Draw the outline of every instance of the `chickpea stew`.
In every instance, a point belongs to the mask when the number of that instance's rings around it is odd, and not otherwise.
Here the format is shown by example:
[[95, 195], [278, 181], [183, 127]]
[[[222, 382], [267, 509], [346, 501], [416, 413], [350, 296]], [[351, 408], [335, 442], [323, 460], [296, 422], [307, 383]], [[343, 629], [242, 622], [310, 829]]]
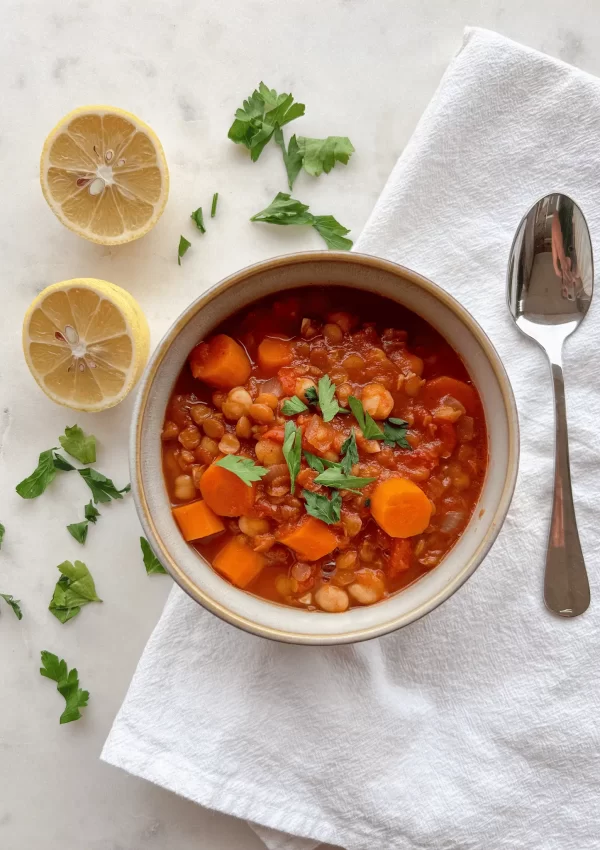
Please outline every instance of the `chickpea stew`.
[[438, 565], [462, 534], [478, 500], [487, 468], [487, 433], [481, 400], [461, 360], [448, 343], [425, 320], [385, 298], [352, 289], [315, 287], [289, 291], [279, 298], [269, 297], [231, 317], [193, 349], [169, 399], [162, 434], [164, 475], [176, 520], [183, 535], [228, 582], [266, 599], [312, 611], [343, 612], [350, 607], [373, 604], [402, 589]]

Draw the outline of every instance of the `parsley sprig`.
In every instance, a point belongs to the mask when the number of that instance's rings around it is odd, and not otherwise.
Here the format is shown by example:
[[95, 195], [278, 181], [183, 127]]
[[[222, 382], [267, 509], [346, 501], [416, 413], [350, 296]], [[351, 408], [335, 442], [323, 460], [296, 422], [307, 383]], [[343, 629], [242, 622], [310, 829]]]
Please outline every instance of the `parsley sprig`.
[[81, 717], [80, 708], [88, 706], [89, 692], [80, 689], [77, 669], [68, 670], [66, 662], [48, 651], [41, 651], [42, 666], [39, 674], [57, 683], [57, 691], [62, 695], [66, 703], [65, 708], [60, 717], [60, 725], [77, 720]]
[[351, 240], [344, 237], [351, 231], [339, 223], [333, 216], [316, 216], [311, 213], [308, 206], [293, 198], [288, 194], [279, 192], [268, 207], [251, 217], [250, 221], [269, 223], [279, 225], [305, 225], [314, 227], [324, 240], [330, 249], [341, 250], [349, 250], [353, 244]]
[[234, 455], [226, 455], [215, 463], [215, 465], [222, 467], [233, 473], [243, 481], [247, 486], [251, 486], [252, 482], [258, 481], [267, 474], [268, 470], [264, 467], [255, 464], [252, 459]]
[[64, 451], [79, 461], [84, 464], [90, 464], [96, 462], [96, 439], [94, 435], [86, 435], [78, 425], [65, 428], [65, 435], [59, 437], [59, 441]]
[[155, 574], [167, 574], [166, 570], [155, 555], [150, 546], [149, 542], [144, 537], [140, 537], [140, 542], [143, 558], [145, 568], [148, 575]]
[[257, 89], [243, 103], [243, 107], [236, 110], [235, 119], [228, 132], [228, 137], [237, 144], [243, 144], [250, 152], [252, 162], [257, 160], [277, 129], [303, 115], [305, 111], [304, 104], [294, 102], [293, 95], [285, 93], [278, 94], [274, 89], [269, 89], [262, 80]]
[[18, 620], [22, 620], [23, 616], [20, 606], [20, 600], [15, 599], [11, 594], [0, 593], [0, 597], [10, 606]]
[[305, 499], [307, 513], [328, 524], [334, 524], [340, 521], [342, 501], [341, 494], [337, 491], [333, 492], [330, 498], [304, 489], [302, 492]]
[[82, 607], [92, 602], [103, 602], [97, 595], [94, 581], [86, 565], [77, 559], [74, 564], [67, 560], [58, 566], [61, 576], [56, 585], [49, 607], [52, 614], [63, 624], [78, 615]]
[[290, 491], [293, 495], [295, 488], [295, 483], [301, 464], [302, 442], [302, 431], [291, 421], [287, 421], [285, 425], [284, 435], [283, 452], [288, 468], [290, 475]]

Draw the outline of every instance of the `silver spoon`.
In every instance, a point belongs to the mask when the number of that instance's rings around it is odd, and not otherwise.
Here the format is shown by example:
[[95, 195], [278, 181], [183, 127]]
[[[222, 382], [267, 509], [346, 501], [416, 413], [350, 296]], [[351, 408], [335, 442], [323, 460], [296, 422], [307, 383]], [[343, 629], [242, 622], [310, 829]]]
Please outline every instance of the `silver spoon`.
[[510, 253], [507, 287], [508, 304], [516, 324], [523, 333], [536, 341], [546, 353], [550, 362], [553, 381], [555, 406], [555, 466], [553, 507], [546, 559], [544, 593], [546, 607], [564, 617], [574, 617], [583, 613], [590, 604], [590, 590], [578, 533], [571, 486], [564, 383], [561, 354], [564, 340], [576, 330], [588, 311], [593, 293], [593, 257], [591, 241], [586, 221], [579, 207], [566, 195], [556, 193], [544, 197], [533, 206], [519, 225]]

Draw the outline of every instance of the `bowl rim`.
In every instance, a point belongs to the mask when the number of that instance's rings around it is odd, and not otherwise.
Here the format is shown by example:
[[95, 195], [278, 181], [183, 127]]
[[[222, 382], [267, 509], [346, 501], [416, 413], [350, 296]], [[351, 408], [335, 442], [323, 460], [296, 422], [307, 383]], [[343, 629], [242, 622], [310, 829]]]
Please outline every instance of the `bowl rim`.
[[[508, 512], [517, 480], [520, 448], [517, 406], [509, 379], [500, 357], [488, 336], [471, 314], [453, 296], [424, 276], [398, 263], [371, 255], [355, 252], [323, 250], [289, 253], [252, 264], [224, 278], [204, 292], [179, 315], [157, 345], [142, 375], [132, 416], [130, 431], [130, 467], [133, 498], [142, 527], [171, 577], [190, 597], [224, 621], [245, 631], [274, 641], [308, 645], [328, 645], [360, 642], [390, 633], [419, 619], [434, 610], [456, 592], [471, 576], [489, 552], [499, 533]], [[507, 469], [502, 493], [486, 534], [458, 574], [434, 596], [401, 615], [373, 626], [332, 634], [311, 634], [294, 632], [263, 625], [230, 610], [196, 585], [175, 562], [157, 530], [149, 509], [142, 478], [141, 449], [144, 416], [150, 400], [154, 378], [173, 341], [193, 317], [217, 296], [256, 274], [295, 264], [311, 262], [327, 262], [365, 265], [410, 281], [440, 301], [464, 323], [482, 348], [493, 370], [501, 392], [507, 419], [508, 441]]]

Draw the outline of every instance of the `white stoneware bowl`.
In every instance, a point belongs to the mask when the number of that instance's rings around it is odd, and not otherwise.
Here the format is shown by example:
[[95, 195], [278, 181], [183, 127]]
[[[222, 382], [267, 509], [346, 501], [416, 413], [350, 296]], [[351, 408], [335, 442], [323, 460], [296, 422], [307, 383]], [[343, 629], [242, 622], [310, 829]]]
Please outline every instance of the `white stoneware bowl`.
[[[498, 354], [478, 324], [460, 304], [436, 285], [412, 271], [382, 259], [354, 253], [322, 251], [282, 256], [239, 271], [204, 294], [184, 311], [159, 344], [142, 378], [133, 418], [131, 436], [131, 477], [134, 497], [141, 523], [154, 551], [178, 584], [194, 599], [227, 622], [260, 636], [283, 641], [316, 645], [347, 643], [380, 636], [413, 622], [445, 601], [471, 576], [494, 542], [509, 508], [517, 474], [519, 445], [516, 407], [511, 387]], [[162, 470], [160, 437], [166, 406], [175, 381], [191, 349], [227, 317], [264, 296], [301, 286], [346, 286], [383, 295], [419, 314], [441, 333], [462, 358], [480, 394], [487, 420], [489, 464], [480, 500], [462, 537], [438, 566], [405, 589], [372, 606], [354, 608], [340, 614], [309, 612], [264, 600], [230, 585], [183, 539], [172, 516]]]

